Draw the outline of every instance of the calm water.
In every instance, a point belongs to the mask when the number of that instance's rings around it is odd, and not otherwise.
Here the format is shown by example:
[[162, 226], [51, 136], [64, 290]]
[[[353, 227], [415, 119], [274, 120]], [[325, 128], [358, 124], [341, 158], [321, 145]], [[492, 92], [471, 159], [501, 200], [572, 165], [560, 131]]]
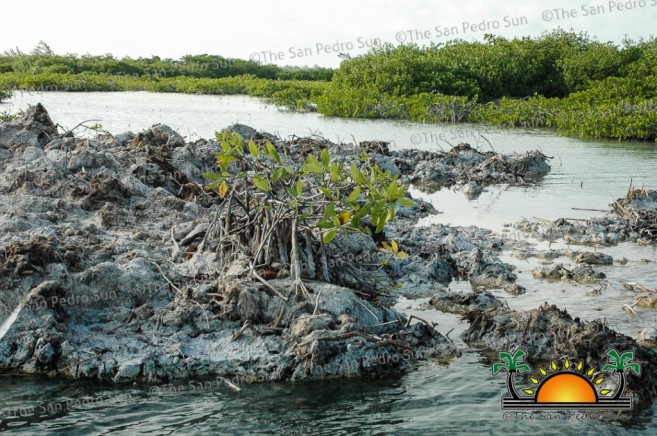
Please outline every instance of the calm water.
[[[111, 433], [116, 434], [206, 434], [229, 433], [311, 434], [394, 433], [436, 434], [534, 432], [545, 434], [602, 434], [655, 433], [657, 429], [657, 405], [627, 423], [604, 423], [577, 415], [554, 420], [505, 418], [500, 411], [500, 396], [505, 392], [504, 377], [493, 377], [483, 355], [465, 347], [464, 355], [448, 363], [422, 362], [415, 373], [375, 380], [343, 380], [314, 383], [247, 385], [237, 394], [218, 384], [120, 388], [19, 377], [0, 376], [0, 431], [21, 434]], [[489, 187], [477, 200], [469, 200], [458, 191], [443, 190], [430, 195], [413, 192], [431, 201], [441, 214], [425, 221], [478, 226], [501, 231], [505, 223], [512, 223], [523, 217], [556, 218], [585, 218], [603, 213], [573, 209], [607, 209], [610, 201], [625, 194], [632, 180], [634, 186], [657, 187], [657, 147], [653, 144], [602, 141], [585, 141], [533, 130], [503, 130], [474, 125], [440, 126], [405, 122], [333, 119], [314, 114], [294, 114], [282, 112], [258, 99], [242, 96], [206, 96], [136, 93], [68, 93], [16, 94], [10, 103], [0, 104], [0, 111], [18, 109], [42, 101], [56, 123], [69, 128], [92, 118], [110, 132], [139, 131], [161, 121], [191, 139], [212, 137], [214, 131], [236, 122], [283, 136], [316, 134], [331, 140], [349, 142], [374, 139], [391, 141], [394, 148], [411, 147], [435, 149], [464, 141], [486, 150], [491, 147], [480, 135], [485, 137], [496, 151], [521, 152], [538, 148], [553, 158], [551, 175], [535, 187]], [[627, 244], [602, 250], [615, 257], [627, 256], [629, 264], [598, 268], [608, 275], [609, 286], [595, 297], [590, 292], [599, 286], [536, 282], [530, 272], [539, 263], [535, 260], [520, 261], [505, 253], [502, 259], [518, 267], [519, 283], [529, 288], [526, 295], [513, 297], [500, 291], [495, 294], [507, 300], [511, 308], [530, 309], [548, 300], [585, 319], [606, 318], [615, 329], [635, 337], [644, 327], [656, 325], [657, 311], [640, 310], [637, 318], [622, 311], [622, 304], [631, 303], [634, 296], [622, 288], [621, 281], [636, 281], [657, 288], [657, 254], [654, 248]], [[465, 327], [457, 317], [421, 309], [423, 301], [401, 301], [399, 308], [440, 323], [439, 329], [456, 340]], [[454, 283], [454, 290], [468, 290], [467, 283]]]

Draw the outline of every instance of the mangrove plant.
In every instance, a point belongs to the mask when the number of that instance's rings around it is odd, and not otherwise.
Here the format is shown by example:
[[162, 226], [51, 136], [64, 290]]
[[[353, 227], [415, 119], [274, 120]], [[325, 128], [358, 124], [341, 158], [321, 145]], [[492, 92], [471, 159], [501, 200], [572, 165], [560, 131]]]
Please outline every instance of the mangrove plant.
[[[216, 135], [221, 147], [217, 154], [217, 171], [203, 174], [211, 183], [207, 188], [216, 191], [222, 200], [206, 236], [203, 249], [214, 242], [221, 268], [245, 256], [249, 265], [249, 275], [280, 295], [280, 291], [271, 286], [257, 271], [276, 262], [286, 266], [293, 280], [292, 292], [308, 296], [308, 291], [302, 280], [302, 272], [308, 278], [331, 282], [333, 272], [329, 270], [327, 244], [355, 232], [369, 234], [381, 233], [388, 221], [395, 219], [397, 205], [411, 207], [414, 202], [405, 196], [407, 188], [388, 172], [384, 172], [363, 153], [356, 162], [344, 163], [334, 159], [327, 147], [306, 155], [304, 162], [295, 162], [270, 142], [264, 139], [247, 141], [236, 132], [224, 132]], [[403, 252], [392, 250], [396, 256], [404, 256]]]

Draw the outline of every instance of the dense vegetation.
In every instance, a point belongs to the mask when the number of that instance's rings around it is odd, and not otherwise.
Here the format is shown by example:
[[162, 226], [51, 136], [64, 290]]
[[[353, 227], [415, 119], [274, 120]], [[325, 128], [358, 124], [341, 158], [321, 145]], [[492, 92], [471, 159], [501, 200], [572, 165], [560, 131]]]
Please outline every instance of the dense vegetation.
[[0, 74], [0, 89], [13, 89], [36, 93], [52, 91], [78, 92], [89, 91], [142, 91], [224, 95], [243, 94], [274, 99], [275, 103], [296, 110], [310, 110], [310, 101], [317, 100], [328, 82], [296, 80], [276, 80], [259, 78], [252, 75], [218, 78], [199, 78], [183, 76], [171, 77], [111, 75], [92, 73], [67, 74], [53, 73], [21, 74], [17, 73]]
[[16, 73], [20, 75], [32, 75], [53, 73], [74, 75], [84, 73], [89, 73], [116, 76], [151, 77], [156, 78], [181, 77], [204, 78], [220, 78], [247, 75], [259, 78], [278, 80], [303, 80], [330, 81], [334, 70], [321, 67], [281, 67], [270, 64], [264, 65], [254, 61], [230, 58], [214, 55], [194, 55], [184, 56], [180, 60], [164, 59], [157, 57], [132, 59], [130, 58], [116, 59], [112, 55], [96, 56], [87, 55], [79, 56], [71, 54], [63, 55], [56, 55], [49, 46], [42, 41], [29, 55], [17, 49], [4, 52], [0, 57], [0, 73]]
[[483, 42], [454, 41], [423, 48], [411, 45], [377, 47], [364, 56], [343, 61], [326, 91], [317, 102], [322, 113], [335, 116], [374, 118], [402, 118], [426, 122], [482, 122], [508, 126], [553, 127], [571, 134], [616, 138], [656, 139], [657, 132], [657, 39], [635, 42], [627, 40], [622, 47], [596, 41], [583, 34], [568, 33], [558, 30], [538, 38], [508, 39], [490, 36]]
[[657, 139], [657, 39], [636, 42], [626, 39], [622, 47], [596, 41], [586, 35], [557, 30], [537, 38], [507, 39], [488, 35], [483, 42], [454, 41], [422, 48], [412, 45], [377, 47], [366, 55], [343, 61], [326, 90], [317, 101], [319, 110], [326, 115], [373, 118], [399, 118], [425, 122], [475, 122], [509, 126], [536, 127], [552, 127], [569, 134], [626, 139]]
[[424, 122], [480, 122], [506, 126], [551, 127], [569, 134], [625, 139], [657, 139], [657, 39], [624, 42], [622, 46], [600, 42], [586, 35], [557, 30], [537, 38], [508, 39], [487, 35], [483, 42], [454, 41], [423, 47], [408, 45], [375, 47], [368, 54], [344, 60], [337, 71], [321, 68], [292, 69], [214, 56], [189, 56], [176, 61], [157, 58], [117, 60], [110, 56], [98, 57], [55, 56], [44, 43], [30, 55], [12, 52], [0, 57], [0, 89], [89, 91], [134, 90], [214, 94], [244, 94], [273, 98], [275, 103], [293, 110], [310, 110], [315, 108], [325, 115], [342, 117], [407, 119]]
[[310, 101], [317, 99], [327, 81], [331, 80], [334, 70], [321, 67], [281, 67], [274, 65], [263, 65], [254, 61], [228, 58], [212, 55], [185, 56], [179, 60], [163, 59], [159, 57], [132, 59], [116, 59], [112, 55], [96, 56], [57, 55], [42, 41], [29, 55], [16, 49], [8, 51], [0, 56], [0, 101], [3, 97], [2, 90], [15, 89], [28, 92], [67, 91], [140, 91], [209, 94], [246, 94], [261, 97], [273, 98], [277, 104], [296, 110], [308, 110]]

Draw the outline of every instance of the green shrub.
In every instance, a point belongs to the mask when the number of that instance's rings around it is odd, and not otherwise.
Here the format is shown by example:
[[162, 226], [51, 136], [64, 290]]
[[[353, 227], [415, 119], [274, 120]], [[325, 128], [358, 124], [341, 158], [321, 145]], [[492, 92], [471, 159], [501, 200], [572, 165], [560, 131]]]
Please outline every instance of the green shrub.
[[12, 97], [12, 92], [8, 89], [3, 89], [1, 86], [0, 88], [0, 102], [2, 102], [2, 100], [6, 100]]
[[[215, 219], [221, 229], [217, 242], [220, 259], [230, 263], [240, 247], [250, 247], [250, 275], [258, 278], [255, 265], [270, 265], [275, 261], [289, 266], [294, 280], [293, 288], [305, 294], [306, 290], [301, 280], [302, 260], [305, 266], [304, 270], [310, 279], [319, 277], [325, 281], [330, 281], [326, 248], [338, 235], [352, 232], [371, 233], [370, 224], [376, 233], [381, 233], [386, 223], [395, 219], [397, 205], [412, 206], [413, 201], [405, 197], [407, 187], [389, 173], [370, 163], [365, 153], [361, 155], [360, 162], [342, 163], [333, 160], [328, 149], [324, 149], [318, 154], [308, 154], [302, 165], [291, 161], [270, 143], [247, 142], [237, 133], [226, 132], [216, 135], [222, 148], [217, 154], [218, 172], [203, 174], [211, 182], [208, 189], [217, 191], [223, 201]], [[393, 253], [399, 257], [405, 256], [393, 242]], [[222, 240], [221, 231], [230, 236], [230, 242]]]

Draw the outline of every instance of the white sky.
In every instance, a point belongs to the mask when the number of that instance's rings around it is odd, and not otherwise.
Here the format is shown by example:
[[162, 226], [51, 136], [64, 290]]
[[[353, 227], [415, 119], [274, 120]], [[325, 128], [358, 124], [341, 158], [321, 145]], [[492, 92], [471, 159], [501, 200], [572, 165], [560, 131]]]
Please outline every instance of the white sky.
[[[219, 54], [227, 57], [248, 58], [255, 52], [254, 59], [284, 65], [317, 65], [337, 67], [340, 60], [330, 47], [338, 43], [337, 50], [354, 55], [367, 51], [363, 42], [377, 38], [381, 41], [397, 43], [397, 39], [414, 40], [420, 43], [443, 42], [453, 38], [440, 34], [437, 29], [455, 28], [458, 36], [466, 40], [481, 39], [486, 31], [464, 23], [478, 24], [488, 20], [489, 32], [503, 36], [536, 36], [555, 27], [586, 31], [604, 41], [620, 43], [625, 36], [635, 39], [651, 36], [657, 16], [657, 0], [606, 0], [586, 2], [559, 0], [520, 0], [494, 1], [472, 0], [455, 2], [422, 0], [331, 0], [324, 2], [308, 0], [244, 0], [222, 1], [198, 0], [116, 0], [105, 2], [74, 0], [21, 0], [3, 2], [0, 8], [0, 52], [16, 46], [28, 52], [41, 40], [46, 41], [56, 53], [101, 54], [111, 53], [118, 57], [158, 56], [176, 58], [186, 54]], [[577, 16], [566, 17], [561, 8], [577, 10]], [[518, 17], [517, 26], [509, 25], [512, 17]], [[597, 15], [584, 12], [597, 6]], [[630, 6], [632, 10], [620, 10], [619, 4]], [[319, 49], [317, 45], [329, 45], [329, 49]], [[280, 53], [284, 55], [275, 57], [270, 53]]]

